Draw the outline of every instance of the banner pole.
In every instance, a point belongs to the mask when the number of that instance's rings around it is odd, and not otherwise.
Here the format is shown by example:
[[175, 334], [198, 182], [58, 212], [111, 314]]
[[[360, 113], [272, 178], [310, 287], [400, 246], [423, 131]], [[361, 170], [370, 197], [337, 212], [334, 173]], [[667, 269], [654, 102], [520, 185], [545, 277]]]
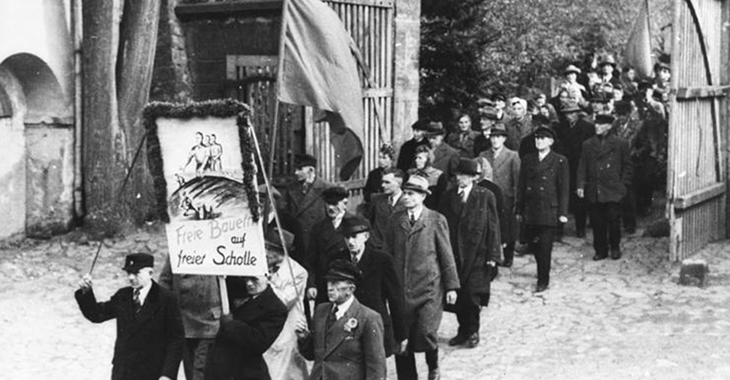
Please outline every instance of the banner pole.
[[[289, 0], [283, 0], [282, 5], [282, 18], [279, 43], [276, 88], [276, 99], [274, 111], [270, 144], [269, 149], [268, 176], [272, 178], [273, 172], [277, 134], [280, 124], [279, 119], [280, 107], [281, 107], [279, 99], [283, 73], [283, 60], [285, 49], [285, 43], [288, 19], [288, 6]], [[268, 184], [266, 189], [269, 189]], [[262, 170], [263, 168], [263, 161], [262, 164]]]
[[225, 279], [225, 276], [217, 276], [218, 283], [219, 287], [221, 301], [222, 313], [224, 315], [230, 314], [230, 307], [229, 303], [227, 287]]

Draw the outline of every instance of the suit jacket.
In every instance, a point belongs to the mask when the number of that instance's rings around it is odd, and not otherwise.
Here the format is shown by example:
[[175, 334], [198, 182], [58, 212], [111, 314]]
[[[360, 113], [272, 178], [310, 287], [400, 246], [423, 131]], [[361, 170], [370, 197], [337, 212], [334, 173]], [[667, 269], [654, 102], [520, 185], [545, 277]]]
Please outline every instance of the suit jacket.
[[445, 141], [433, 150], [433, 157], [432, 166], [437, 169], [441, 170], [445, 174], [447, 179], [450, 179], [454, 174], [460, 158], [458, 150], [457, 150], [449, 145]]
[[240, 380], [247, 379], [266, 380], [270, 379], [268, 368], [263, 358], [264, 352], [269, 348], [279, 335], [287, 318], [288, 310], [275, 294], [270, 286], [260, 295], [238, 306], [231, 304], [232, 319], [222, 318], [219, 332], [209, 353], [205, 371], [205, 380]]
[[469, 158], [473, 158], [475, 155], [474, 147], [475, 143], [475, 138], [481, 134], [475, 131], [471, 131], [462, 132], [461, 130], [450, 133], [446, 140], [446, 141], [450, 146], [458, 151], [460, 157]]
[[409, 347], [416, 352], [432, 350], [438, 347], [437, 334], [443, 311], [443, 297], [444, 291], [460, 289], [460, 284], [450, 240], [448, 224], [444, 216], [435, 211], [425, 208], [412, 227], [406, 210], [392, 214], [386, 231], [385, 244], [393, 258], [399, 281], [403, 284], [409, 336]]
[[[407, 333], [405, 323], [403, 289], [398, 279], [392, 257], [387, 253], [368, 244], [365, 249], [357, 265], [362, 273], [362, 280], [356, 289], [355, 295], [359, 302], [379, 313], [382, 319], [384, 327], [384, 343], [386, 358], [397, 350], [396, 344], [407, 338]], [[337, 254], [333, 259], [352, 260], [349, 251], [345, 250]]]
[[595, 136], [584, 143], [577, 175], [577, 188], [585, 190], [585, 198], [589, 203], [618, 202], [622, 201], [632, 180], [633, 170], [627, 141], [614, 136], [608, 136], [601, 138]]
[[372, 241], [377, 245], [382, 245], [389, 218], [394, 213], [400, 211], [405, 210], [405, 206], [403, 204], [403, 198], [402, 193], [394, 207], [389, 204], [389, 194], [375, 194], [371, 199], [371, 203], [368, 212], [368, 218], [372, 225], [371, 236]]
[[526, 156], [522, 163], [516, 203], [516, 214], [522, 215], [526, 224], [553, 226], [558, 226], [558, 216], [568, 216], [569, 182], [569, 170], [567, 158], [552, 151], [540, 162], [537, 153]]
[[75, 297], [82, 313], [90, 322], [99, 323], [116, 318], [117, 322], [117, 335], [114, 351], [112, 378], [127, 380], [157, 380], [161, 376], [176, 378], [182, 357], [184, 338], [183, 327], [176, 300], [170, 292], [162, 288], [153, 281], [152, 286], [138, 314], [134, 312], [132, 287], [126, 287], [119, 290], [106, 302], [97, 302], [92, 289], [85, 292], [80, 289], [76, 291]]
[[501, 244], [496, 202], [493, 194], [484, 188], [474, 184], [466, 200], [463, 204], [457, 188], [449, 190], [444, 196], [439, 210], [445, 217], [449, 226], [450, 238], [462, 291], [475, 295], [487, 295], [490, 290], [491, 272], [492, 268], [487, 265], [487, 261], [499, 262], [501, 258]]
[[[331, 261], [333, 256], [346, 248], [344, 237], [341, 232], [342, 230], [342, 222], [336, 230], [331, 219], [327, 216], [312, 227], [307, 255], [308, 269], [310, 270], [307, 288], [317, 287], [317, 293], [316, 304], [328, 301], [326, 282], [323, 278], [327, 270], [327, 266]], [[354, 216], [346, 211], [343, 220]]]
[[334, 305], [328, 302], [320, 304], [316, 307], [313, 319], [313, 331], [307, 339], [300, 341], [299, 346], [303, 356], [309, 360], [315, 360], [309, 379], [314, 380], [386, 380], [386, 362], [383, 344], [383, 324], [379, 314], [354, 299], [350, 307], [341, 318], [333, 323], [329, 330], [326, 330], [326, 324]]
[[484, 136], [484, 134], [480, 133], [479, 135], [475, 137], [474, 142], [474, 152], [475, 156], [477, 156], [482, 152], [488, 149], [491, 149], [492, 145], [490, 139]]
[[302, 184], [296, 181], [289, 186], [285, 191], [283, 195], [286, 202], [287, 212], [299, 221], [302, 229], [303, 236], [308, 236], [314, 224], [320, 220], [326, 217], [325, 206], [324, 202], [321, 197], [322, 191], [333, 185], [317, 177], [306, 194], [302, 194]]

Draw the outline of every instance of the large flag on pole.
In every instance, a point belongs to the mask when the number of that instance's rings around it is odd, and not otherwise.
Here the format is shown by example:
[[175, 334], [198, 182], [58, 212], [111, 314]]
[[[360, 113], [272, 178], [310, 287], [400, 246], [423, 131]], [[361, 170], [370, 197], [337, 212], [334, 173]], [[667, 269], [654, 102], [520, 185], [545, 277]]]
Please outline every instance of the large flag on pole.
[[282, 102], [313, 107], [317, 115], [323, 115], [329, 123], [332, 134], [331, 142], [334, 148], [341, 181], [349, 178], [359, 165], [363, 155], [362, 144], [364, 133], [362, 90], [356, 61], [352, 49], [356, 49], [349, 34], [345, 29], [336, 13], [320, 0], [285, 0], [283, 5], [282, 24], [282, 36], [278, 76], [278, 99]]
[[628, 39], [624, 56], [624, 65], [634, 69], [638, 78], [651, 78], [653, 68], [651, 54], [651, 39], [648, 2], [647, 0], [643, 0], [639, 14], [632, 31]]

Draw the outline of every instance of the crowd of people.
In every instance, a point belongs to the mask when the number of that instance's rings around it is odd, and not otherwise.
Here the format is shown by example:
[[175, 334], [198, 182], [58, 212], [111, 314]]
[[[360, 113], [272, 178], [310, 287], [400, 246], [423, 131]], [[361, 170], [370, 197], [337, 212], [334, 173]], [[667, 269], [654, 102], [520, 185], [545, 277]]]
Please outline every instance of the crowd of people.
[[621, 232], [635, 232], [637, 215], [646, 214], [661, 178], [666, 155], [668, 64], [657, 62], [654, 79], [637, 81], [630, 67], [619, 71], [611, 55], [587, 67], [567, 66], [555, 98], [536, 91], [525, 97], [509, 97], [496, 92], [478, 101], [478, 115], [461, 114], [454, 120], [418, 120], [412, 125], [413, 137], [396, 150], [386, 143], [379, 150], [379, 167], [369, 173], [360, 207], [349, 206], [350, 192], [317, 177], [317, 159], [305, 154], [294, 158], [296, 180], [286, 189], [259, 187], [261, 203], [266, 203], [265, 236], [269, 276], [227, 278], [230, 313], [224, 315], [215, 277], [173, 274], [167, 261], [157, 283], [153, 279], [153, 256], [130, 253], [124, 264], [131, 283], [106, 302], [96, 302], [89, 276], [82, 278], [76, 297], [84, 316], [94, 322], [117, 318], [117, 332], [112, 379], [174, 379], [181, 359], [187, 380], [214, 379], [362, 379], [386, 379], [386, 358], [394, 354], [398, 380], [417, 380], [416, 353], [423, 353], [430, 380], [440, 379], [438, 331], [444, 311], [456, 313], [458, 332], [447, 344], [470, 349], [479, 345], [480, 309], [489, 304], [491, 282], [497, 275], [499, 266], [511, 268], [516, 255], [533, 254], [537, 268], [536, 293], [549, 289], [552, 245], [564, 235], [569, 216], [575, 220], [575, 236], [584, 238], [589, 219], [593, 235], [594, 260], [621, 259]]

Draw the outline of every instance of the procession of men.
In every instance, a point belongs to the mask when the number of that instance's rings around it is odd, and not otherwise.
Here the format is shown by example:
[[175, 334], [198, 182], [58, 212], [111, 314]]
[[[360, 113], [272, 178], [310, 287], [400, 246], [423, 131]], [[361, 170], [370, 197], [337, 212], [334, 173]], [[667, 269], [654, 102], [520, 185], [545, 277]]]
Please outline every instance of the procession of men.
[[[453, 120], [415, 119], [412, 137], [397, 152], [390, 143], [380, 148], [380, 167], [370, 173], [368, 191], [359, 207], [354, 207], [351, 190], [327, 182], [318, 176], [320, 162], [312, 155], [298, 155], [293, 162], [296, 179], [287, 189], [259, 188], [259, 194], [274, 193], [264, 228], [268, 276], [227, 277], [228, 300], [221, 300], [213, 277], [171, 274], [169, 261], [157, 282], [152, 279], [153, 257], [132, 252], [123, 265], [130, 282], [107, 302], [96, 302], [90, 276], [82, 279], [76, 297], [84, 316], [94, 323], [116, 318], [118, 325], [112, 379], [175, 379], [177, 366], [182, 362], [187, 379], [382, 380], [387, 377], [386, 358], [394, 356], [398, 380], [417, 380], [416, 362], [422, 356], [428, 367], [427, 380], [450, 378], [439, 369], [439, 328], [444, 311], [455, 313], [460, 327], [447, 345], [467, 350], [487, 343], [480, 335], [480, 315], [489, 304], [492, 281], [499, 281], [498, 267], [509, 271], [515, 261], [532, 255], [536, 264], [533, 293], [542, 294], [561, 278], [551, 278], [552, 247], [569, 233], [580, 240], [592, 229], [593, 260], [621, 260], [628, 253], [621, 250], [622, 234], [636, 232], [637, 218], [648, 214], [666, 163], [667, 103], [660, 90], [666, 87], [667, 62], [658, 62], [656, 81], [636, 81], [631, 68], [620, 69], [609, 54], [592, 67], [567, 66], [553, 98], [538, 90], [510, 98], [497, 90], [487, 90], [474, 115], [463, 109]], [[230, 303], [230, 313], [221, 313], [221, 302]], [[572, 216], [574, 229], [566, 228]]]

